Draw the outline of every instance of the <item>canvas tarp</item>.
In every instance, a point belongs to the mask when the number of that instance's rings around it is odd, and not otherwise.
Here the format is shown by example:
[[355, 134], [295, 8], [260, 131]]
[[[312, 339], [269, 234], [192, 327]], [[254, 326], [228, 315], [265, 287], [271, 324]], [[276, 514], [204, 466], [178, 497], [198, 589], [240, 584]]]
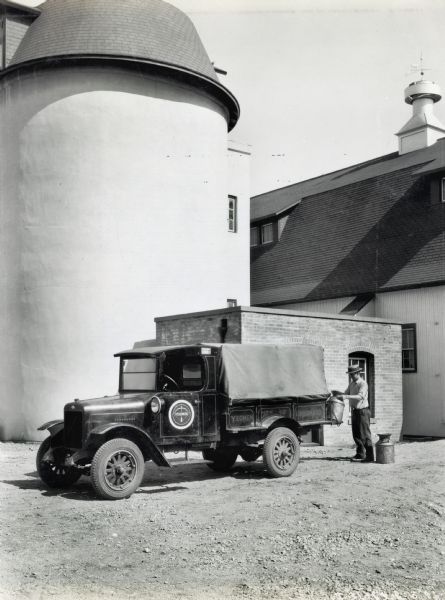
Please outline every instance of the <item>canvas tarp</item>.
[[222, 344], [221, 348], [220, 361], [220, 387], [235, 404], [244, 400], [281, 398], [286, 397], [311, 398], [321, 397], [325, 398], [329, 395], [324, 372], [323, 349], [317, 346], [307, 345], [233, 344]]

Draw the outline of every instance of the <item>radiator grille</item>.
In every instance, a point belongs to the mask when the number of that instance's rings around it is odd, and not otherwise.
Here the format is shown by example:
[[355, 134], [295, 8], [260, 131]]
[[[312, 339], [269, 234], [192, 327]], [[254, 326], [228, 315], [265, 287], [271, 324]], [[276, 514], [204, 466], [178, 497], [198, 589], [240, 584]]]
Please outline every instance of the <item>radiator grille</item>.
[[72, 448], [82, 448], [82, 412], [76, 411], [65, 411], [64, 422], [64, 443], [65, 447]]

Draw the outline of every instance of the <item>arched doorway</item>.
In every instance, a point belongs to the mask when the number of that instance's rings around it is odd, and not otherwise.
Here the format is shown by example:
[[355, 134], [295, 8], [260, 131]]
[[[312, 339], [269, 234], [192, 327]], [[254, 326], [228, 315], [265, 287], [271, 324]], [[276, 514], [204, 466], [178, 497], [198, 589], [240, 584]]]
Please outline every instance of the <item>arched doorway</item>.
[[360, 351], [349, 354], [348, 359], [348, 366], [355, 364], [359, 364], [363, 371], [362, 377], [368, 382], [368, 400], [371, 413], [371, 417], [375, 417], [375, 384], [374, 361], [374, 355], [370, 353]]

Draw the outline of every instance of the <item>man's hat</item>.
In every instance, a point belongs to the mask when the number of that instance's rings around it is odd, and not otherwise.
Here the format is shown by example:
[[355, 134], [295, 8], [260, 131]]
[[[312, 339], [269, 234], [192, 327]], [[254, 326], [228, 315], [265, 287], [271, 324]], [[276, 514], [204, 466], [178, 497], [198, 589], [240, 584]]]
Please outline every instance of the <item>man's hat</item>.
[[354, 364], [350, 366], [349, 365], [347, 372], [348, 376], [349, 375], [356, 373], [362, 372], [362, 369], [359, 364]]

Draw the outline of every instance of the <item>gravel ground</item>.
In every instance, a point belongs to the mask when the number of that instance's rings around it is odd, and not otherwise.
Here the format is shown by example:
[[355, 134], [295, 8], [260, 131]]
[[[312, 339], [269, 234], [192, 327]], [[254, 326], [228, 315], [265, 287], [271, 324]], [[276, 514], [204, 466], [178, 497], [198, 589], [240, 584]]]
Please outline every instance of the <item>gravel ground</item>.
[[394, 465], [350, 463], [351, 448], [303, 447], [301, 462], [293, 477], [273, 480], [266, 475], [261, 462], [245, 463], [239, 460], [229, 474], [216, 474], [199, 460], [167, 470], [148, 463], [142, 488], [129, 499], [115, 502], [96, 499], [87, 477], [83, 477], [68, 491], [47, 490], [35, 473], [36, 444], [0, 444], [1, 469], [0, 484], [0, 598], [9, 600], [28, 599], [114, 599], [192, 600], [273, 599], [284, 600], [310, 598], [319, 600], [418, 599], [445, 599], [444, 564], [445, 488], [444, 484], [445, 440], [398, 444]]

